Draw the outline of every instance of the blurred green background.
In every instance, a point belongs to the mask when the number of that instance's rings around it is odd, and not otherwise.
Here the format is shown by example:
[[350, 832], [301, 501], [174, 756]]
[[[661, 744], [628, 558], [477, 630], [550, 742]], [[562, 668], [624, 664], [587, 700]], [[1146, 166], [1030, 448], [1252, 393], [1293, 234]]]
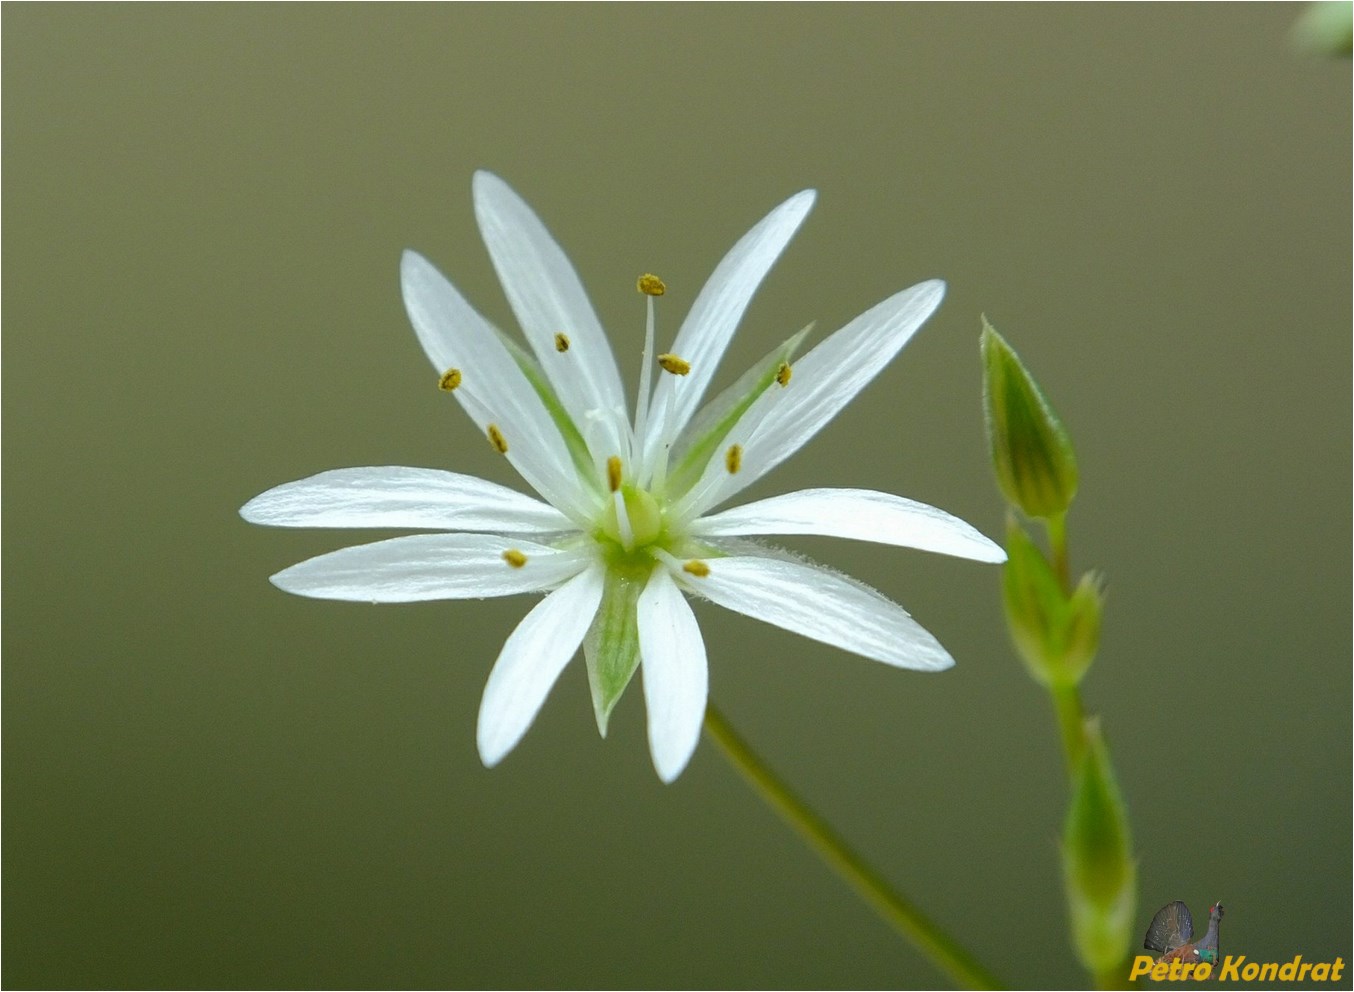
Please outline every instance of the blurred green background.
[[[290, 598], [266, 576], [306, 557], [381, 534], [254, 529], [236, 511], [260, 490], [331, 467], [390, 464], [446, 467], [517, 483], [433, 378], [403, 313], [396, 273], [402, 248], [423, 251], [493, 320], [514, 326], [473, 222], [469, 178], [478, 166], [497, 170], [533, 204], [571, 255], [622, 355], [635, 353], [643, 317], [633, 278], [651, 269], [669, 282], [659, 319], [669, 336], [720, 255], [775, 203], [810, 185], [818, 207], [752, 304], [721, 382], [811, 318], [826, 333], [898, 289], [935, 275], [950, 281], [948, 300], [896, 363], [801, 454], [754, 487], [753, 497], [819, 484], [881, 488], [940, 505], [998, 536], [1004, 515], [984, 456], [977, 353], [980, 311], [1010, 339], [1049, 391], [1078, 443], [1083, 484], [1071, 518], [1074, 565], [1105, 569], [1110, 596], [1102, 655], [1084, 690], [1104, 720], [1132, 812], [1141, 864], [1141, 928], [1165, 901], [1226, 902], [1223, 949], [1257, 960], [1351, 956], [1350, 66], [1294, 54], [1286, 36], [1299, 8], [1278, 6], [38, 6], [4, 10], [4, 982], [5, 986], [910, 987], [941, 981], [761, 806], [707, 741], [675, 786], [661, 786], [650, 765], [637, 686], [598, 740], [581, 663], [569, 667], [523, 744], [494, 772], [480, 767], [473, 738], [480, 691], [500, 645], [530, 604], [524, 599], [375, 607]], [[907, 606], [958, 659], [944, 675], [897, 672], [705, 605], [696, 607], [709, 644], [713, 697], [753, 743], [867, 855], [1009, 983], [1058, 987], [1083, 983], [1068, 947], [1056, 848], [1065, 788], [1052, 714], [1006, 644], [995, 568], [896, 549], [805, 539], [785, 543], [871, 583]]]

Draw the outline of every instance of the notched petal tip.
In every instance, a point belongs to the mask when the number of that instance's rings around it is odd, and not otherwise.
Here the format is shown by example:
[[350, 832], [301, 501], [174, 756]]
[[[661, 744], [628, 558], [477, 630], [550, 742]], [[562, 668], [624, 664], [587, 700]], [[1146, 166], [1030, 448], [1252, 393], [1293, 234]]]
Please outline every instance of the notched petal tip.
[[402, 282], [420, 268], [429, 269], [433, 268], [431, 264], [425, 257], [415, 250], [407, 248], [401, 251], [400, 268]]
[[662, 761], [655, 755], [653, 759], [656, 772], [661, 782], [665, 785], [671, 785], [678, 779], [688, 766], [695, 751], [694, 747], [680, 759], [669, 758]]
[[476, 169], [472, 177], [472, 192], [477, 195], [483, 190], [487, 190], [495, 186], [502, 187], [508, 187], [507, 182], [489, 169]]
[[939, 307], [947, 291], [947, 284], [944, 279], [934, 278], [919, 283], [904, 292], [912, 292], [918, 294], [920, 304], [929, 308], [928, 315]]
[[975, 553], [971, 559], [985, 563], [1002, 564], [1007, 561], [1008, 555], [1004, 548], [982, 535], [983, 544], [980, 550], [986, 553], [980, 557]]
[[785, 201], [785, 205], [794, 204], [796, 208], [807, 214], [815, 204], [818, 193], [816, 189], [812, 188], [808, 188], [796, 193]]
[[481, 762], [486, 769], [491, 769], [497, 766], [512, 749], [512, 746], [504, 746], [502, 741], [494, 738], [502, 736], [488, 732], [482, 722], [477, 728], [477, 749]]
[[239, 508], [238, 512], [241, 518], [247, 522], [254, 523], [260, 523], [258, 516], [259, 502], [262, 496], [257, 496], [252, 498]]

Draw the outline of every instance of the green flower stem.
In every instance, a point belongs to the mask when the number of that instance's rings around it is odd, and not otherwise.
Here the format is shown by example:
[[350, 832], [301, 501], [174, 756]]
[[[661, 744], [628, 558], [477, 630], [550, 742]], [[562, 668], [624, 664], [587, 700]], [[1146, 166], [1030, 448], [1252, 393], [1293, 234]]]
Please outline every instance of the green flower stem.
[[[1058, 722], [1068, 774], [1074, 776], [1085, 748], [1084, 713], [1078, 686], [1071, 684], [1063, 686], [1050, 686], [1050, 694]], [[1066, 513], [1058, 513], [1045, 519], [1054, 572], [1065, 593], [1070, 595], [1072, 587], [1066, 528]]]
[[1074, 685], [1066, 686], [1050, 686], [1050, 693], [1060, 730], [1065, 760], [1069, 777], [1076, 775], [1085, 747], [1084, 712], [1078, 687]]
[[1053, 562], [1054, 571], [1062, 585], [1065, 593], [1071, 593], [1070, 565], [1067, 546], [1066, 527], [1066, 513], [1059, 513], [1045, 520]]
[[708, 703], [704, 723], [705, 730], [749, 783], [801, 836], [878, 914], [961, 987], [977, 989], [996, 989], [1002, 986], [972, 956], [928, 919], [907, 899], [896, 891], [841, 838], [830, 825], [793, 793], [734, 730], [713, 704]]

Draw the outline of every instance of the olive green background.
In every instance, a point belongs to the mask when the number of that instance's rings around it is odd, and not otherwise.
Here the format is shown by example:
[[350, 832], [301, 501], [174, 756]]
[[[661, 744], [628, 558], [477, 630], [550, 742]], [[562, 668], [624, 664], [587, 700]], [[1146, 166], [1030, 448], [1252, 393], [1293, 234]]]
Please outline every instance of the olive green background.
[[[638, 687], [622, 701], [607, 741], [598, 740], [581, 664], [571, 664], [522, 744], [492, 773], [479, 766], [473, 735], [480, 691], [501, 643], [530, 605], [526, 599], [374, 607], [290, 598], [266, 580], [288, 563], [382, 534], [267, 530], [242, 523], [237, 507], [263, 489], [331, 467], [394, 464], [450, 468], [517, 483], [435, 381], [403, 314], [396, 272], [402, 248], [423, 251], [493, 320], [514, 326], [473, 223], [469, 179], [480, 166], [499, 172], [538, 210], [574, 260], [632, 378], [644, 311], [632, 280], [647, 269], [667, 279], [658, 336], [669, 339], [705, 277], [739, 235], [796, 189], [817, 187], [820, 202], [748, 311], [721, 382], [811, 318], [824, 334], [898, 289], [934, 275], [950, 281], [946, 303], [895, 363], [802, 452], [748, 496], [819, 485], [876, 487], [940, 505], [999, 537], [1004, 515], [984, 457], [977, 351], [980, 312], [1008, 336], [1049, 391], [1077, 441], [1084, 483], [1071, 519], [1074, 565], [1105, 570], [1110, 594], [1102, 654], [1084, 690], [1103, 718], [1133, 813], [1141, 881], [1140, 928], [1165, 901], [1224, 902], [1223, 949], [1256, 960], [1351, 957], [1350, 65], [1295, 55], [1286, 35], [1300, 8], [1267, 6], [6, 6], [4, 13], [4, 961], [6, 987], [926, 987], [944, 979], [855, 899], [739, 781], [708, 740], [674, 786], [661, 786], [649, 763]], [[1056, 842], [1066, 796], [1051, 712], [1006, 645], [995, 567], [845, 541], [785, 542], [898, 598], [949, 647], [958, 666], [939, 676], [895, 671], [701, 604], [714, 698], [754, 744], [880, 868], [1012, 985], [1076, 986], [1085, 980], [1068, 951]]]

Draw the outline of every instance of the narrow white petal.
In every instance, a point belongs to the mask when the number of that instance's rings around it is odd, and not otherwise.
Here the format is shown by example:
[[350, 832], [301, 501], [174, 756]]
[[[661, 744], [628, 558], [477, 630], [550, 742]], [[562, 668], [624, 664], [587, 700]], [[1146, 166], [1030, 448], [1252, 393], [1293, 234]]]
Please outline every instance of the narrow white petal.
[[953, 660], [937, 640], [896, 604], [861, 583], [818, 566], [778, 559], [740, 556], [708, 559], [709, 574], [703, 577], [687, 577], [685, 585], [719, 605], [816, 640], [898, 667], [925, 670], [940, 670], [953, 666]]
[[353, 468], [334, 470], [275, 487], [249, 501], [240, 511], [245, 520], [258, 524], [275, 526], [343, 528], [370, 527], [536, 533], [559, 532], [574, 529], [568, 517], [551, 506], [503, 486], [475, 477], [440, 470], [394, 466]]
[[694, 535], [717, 536], [809, 534], [838, 537], [913, 548], [988, 562], [1002, 562], [1007, 557], [1002, 549], [965, 522], [937, 508], [898, 496], [870, 490], [824, 488], [799, 491], [739, 506], [695, 521], [688, 531]]
[[722, 458], [712, 458], [704, 474], [678, 508], [678, 516], [690, 520], [747, 486], [794, 453], [826, 424], [882, 370], [938, 306], [944, 294], [944, 283], [933, 279], [892, 296], [847, 324], [793, 364], [793, 377], [785, 388], [769, 389], [756, 400], [727, 436], [723, 446], [741, 446], [741, 466], [735, 474], [727, 472]]
[[[540, 591], [554, 587], [584, 569], [590, 558], [581, 550], [560, 550], [520, 538], [489, 534], [423, 534], [396, 538], [347, 548], [301, 562], [272, 576], [271, 581], [284, 591], [315, 598], [373, 602], [407, 602], [446, 599], [481, 598]], [[516, 568], [503, 555], [514, 550], [525, 556], [525, 563]]]
[[[671, 351], [691, 363], [691, 372], [684, 377], [661, 375], [651, 406], [654, 413], [651, 423], [663, 422], [660, 415], [666, 408], [673, 391], [671, 418], [666, 424], [667, 438], [675, 437], [690, 420], [706, 390], [753, 295], [814, 204], [817, 192], [805, 189], [778, 206], [735, 244], [710, 276], [678, 332]], [[661, 439], [653, 432], [653, 437], [644, 439], [646, 459], [653, 459]]]
[[530, 726], [566, 664], [576, 653], [599, 605], [603, 589], [602, 569], [596, 565], [577, 575], [536, 605], [508, 638], [490, 674], [480, 705], [477, 734], [478, 750], [485, 767], [492, 767], [513, 749]]
[[[606, 449], [595, 453], [603, 457], [621, 452], [621, 436], [625, 423], [625, 401], [613, 353], [580, 279], [562, 249], [530, 207], [498, 176], [479, 170], [473, 180], [475, 212], [485, 242], [509, 302], [526, 337], [566, 410], [581, 428], [591, 411], [605, 411], [595, 442]], [[556, 334], [565, 333], [570, 343], [567, 351], [557, 351]]]
[[665, 567], [657, 567], [637, 602], [638, 633], [651, 754], [657, 774], [666, 783], [672, 782], [685, 768], [697, 746], [708, 697], [708, 668], [704, 643], [693, 612]]
[[418, 254], [407, 250], [402, 257], [401, 274], [404, 303], [422, 346], [439, 374], [453, 368], [460, 370], [463, 380], [452, 392], [483, 432], [495, 424], [507, 442], [507, 459], [541, 495], [581, 524], [587, 517], [591, 503], [579, 481], [564, 441], [539, 395], [486, 320], [475, 311], [446, 278]]

